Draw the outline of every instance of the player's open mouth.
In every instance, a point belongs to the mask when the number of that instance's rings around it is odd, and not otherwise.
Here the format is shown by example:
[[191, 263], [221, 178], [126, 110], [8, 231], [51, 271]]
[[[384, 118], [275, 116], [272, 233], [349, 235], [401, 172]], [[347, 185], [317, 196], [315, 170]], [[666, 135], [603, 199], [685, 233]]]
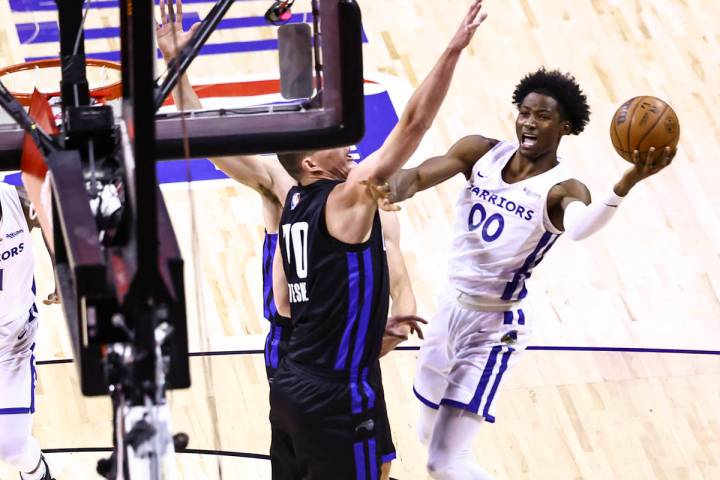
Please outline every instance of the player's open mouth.
[[521, 138], [521, 143], [522, 147], [526, 148], [530, 148], [536, 144], [537, 140], [537, 136], [533, 135], [525, 134], [523, 134]]

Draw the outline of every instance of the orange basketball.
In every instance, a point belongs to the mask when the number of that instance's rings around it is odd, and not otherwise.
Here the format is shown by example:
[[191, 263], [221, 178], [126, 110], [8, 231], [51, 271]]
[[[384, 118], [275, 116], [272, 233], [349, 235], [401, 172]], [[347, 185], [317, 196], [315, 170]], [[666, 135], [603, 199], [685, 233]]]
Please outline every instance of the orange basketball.
[[618, 154], [626, 160], [632, 163], [632, 152], [638, 150], [642, 158], [654, 146], [658, 151], [668, 146], [675, 149], [679, 141], [680, 133], [679, 121], [675, 112], [667, 103], [660, 99], [652, 96], [639, 96], [631, 99], [622, 104], [614, 114], [610, 128], [611, 141]]

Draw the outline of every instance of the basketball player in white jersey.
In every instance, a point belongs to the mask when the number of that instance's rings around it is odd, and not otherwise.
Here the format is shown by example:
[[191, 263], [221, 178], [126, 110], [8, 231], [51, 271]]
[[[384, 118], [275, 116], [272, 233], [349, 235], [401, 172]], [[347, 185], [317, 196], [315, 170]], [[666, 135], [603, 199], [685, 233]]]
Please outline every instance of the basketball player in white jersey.
[[541, 69], [522, 79], [515, 89], [512, 100], [518, 109], [516, 124], [517, 141], [500, 141], [478, 135], [461, 138], [445, 155], [429, 159], [416, 168], [401, 171], [391, 182], [392, 201], [400, 201], [462, 173], [468, 181], [458, 198], [449, 265], [449, 291], [441, 301], [419, 355], [414, 391], [421, 404], [418, 431], [421, 440], [429, 449], [428, 471], [433, 479], [487, 479], [492, 477], [475, 463], [471, 453], [472, 444], [483, 421], [494, 422], [495, 400], [508, 370], [514, 365], [527, 345], [532, 316], [521, 303], [528, 293], [526, 281], [562, 233], [574, 240], [581, 240], [598, 230], [610, 220], [620, 203], [634, 185], [668, 166], [676, 152], [668, 147], [663, 150], [652, 149], [645, 157], [634, 152], [635, 163], [600, 201], [592, 202], [587, 186], [572, 177], [556, 153], [562, 136], [581, 133], [589, 120], [589, 108], [585, 96], [573, 77], [560, 72]]
[[31, 435], [32, 415], [35, 410], [35, 388], [36, 376], [34, 350], [34, 343], [38, 322], [38, 311], [35, 304], [34, 261], [28, 214], [21, 204], [16, 188], [0, 181], [0, 459], [20, 471], [22, 480], [51, 480], [51, 475], [37, 440]]
[[[265, 228], [265, 238], [263, 255], [264, 273], [264, 294], [265, 316], [270, 322], [270, 330], [266, 341], [265, 356], [268, 381], [272, 383], [272, 377], [286, 351], [292, 327], [289, 320], [277, 314], [272, 293], [272, 266], [277, 240], [280, 218], [288, 191], [298, 183], [287, 172], [276, 158], [264, 158], [260, 156], [248, 155], [242, 156], [219, 157], [210, 159], [216, 167], [238, 182], [253, 189], [261, 195]], [[416, 302], [407, 271], [399, 248], [400, 240], [399, 222], [395, 213], [383, 210], [381, 218], [388, 258], [390, 277], [391, 313], [383, 340], [382, 354], [387, 354], [404, 341], [414, 332], [422, 339], [422, 331], [417, 324], [426, 322], [416, 316]], [[157, 25], [158, 46], [166, 61], [170, 61], [187, 43], [199, 24], [195, 24], [187, 32], [182, 29], [182, 1], [175, 2], [177, 9], [175, 21], [171, 21], [166, 2], [161, 0], [160, 7], [162, 23]], [[202, 110], [202, 105], [187, 76], [183, 74], [173, 95], [176, 105], [182, 105], [185, 110]], [[386, 426], [381, 479], [388, 480], [391, 462], [396, 456], [388, 425]]]

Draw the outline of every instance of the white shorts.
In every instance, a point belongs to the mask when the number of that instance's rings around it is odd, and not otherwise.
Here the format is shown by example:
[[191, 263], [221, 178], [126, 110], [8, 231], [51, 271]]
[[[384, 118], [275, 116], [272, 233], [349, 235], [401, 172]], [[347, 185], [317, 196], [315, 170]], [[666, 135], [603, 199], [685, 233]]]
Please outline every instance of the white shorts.
[[3, 324], [0, 328], [0, 415], [25, 414], [31, 414], [35, 412], [34, 395], [35, 385], [37, 379], [34, 354], [35, 340], [38, 322], [36, 309], [34, 305], [29, 315]]
[[489, 422], [494, 422], [494, 402], [508, 370], [513, 367], [526, 347], [530, 334], [525, 311], [517, 307], [508, 311], [489, 312], [470, 309], [459, 304], [456, 295], [446, 295], [440, 303], [437, 313], [432, 321], [420, 350], [414, 386], [414, 393], [420, 401], [431, 408], [438, 409], [441, 404], [463, 409], [481, 415]]

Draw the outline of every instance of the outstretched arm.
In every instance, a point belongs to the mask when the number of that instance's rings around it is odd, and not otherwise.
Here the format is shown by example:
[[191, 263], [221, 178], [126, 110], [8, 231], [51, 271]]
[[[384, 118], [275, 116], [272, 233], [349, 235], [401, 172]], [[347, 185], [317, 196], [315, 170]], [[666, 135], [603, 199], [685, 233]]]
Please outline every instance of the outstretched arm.
[[409, 159], [432, 124], [449, 88], [458, 61], [462, 52], [469, 44], [479, 26], [486, 19], [486, 14], [481, 12], [482, 0], [474, 0], [456, 33], [432, 70], [412, 96], [398, 123], [380, 149], [368, 157], [357, 167], [351, 170], [345, 183], [335, 188], [328, 200], [326, 214], [329, 232], [338, 239], [351, 243], [357, 243], [365, 238], [371, 227], [376, 204], [365, 183], [368, 180], [381, 183], [387, 180]]
[[486, 153], [496, 144], [497, 140], [489, 139], [476, 134], [462, 138], [451, 147], [445, 155], [430, 158], [415, 168], [401, 170], [390, 179], [390, 202], [399, 202], [411, 197], [418, 192], [435, 186], [460, 173], [464, 174], [468, 179], [476, 161]]
[[482, 0], [474, 0], [455, 34], [434, 67], [411, 97], [399, 121], [381, 148], [350, 173], [348, 181], [359, 181], [370, 178], [380, 182], [390, 178], [410, 157], [414, 153], [425, 134], [431, 126], [445, 98], [450, 86], [457, 63], [463, 50], [468, 46], [480, 24], [486, 19], [487, 13], [481, 12]]
[[671, 163], [676, 151], [667, 146], [663, 151], [652, 148], [645, 158], [641, 158], [638, 150], [633, 153], [634, 165], [626, 171], [610, 192], [601, 200], [591, 203], [590, 193], [586, 186], [577, 180], [569, 180], [553, 187], [548, 197], [548, 212], [553, 225], [560, 230], [564, 230], [567, 236], [573, 240], [583, 240], [604, 227], [612, 218], [623, 199], [637, 183], [659, 172]]
[[[263, 197], [281, 205], [284, 201], [288, 190], [296, 183], [285, 170], [275, 161], [252, 155], [239, 156], [219, 157], [210, 159], [216, 167], [235, 180], [259, 192]], [[162, 23], [157, 25], [156, 31], [158, 46], [166, 62], [170, 61], [185, 47], [200, 24], [196, 23], [187, 31], [183, 31], [182, 20], [182, 0], [175, 1], [176, 8], [174, 18], [169, 12], [169, 7], [173, 4], [164, 0], [160, 0], [160, 7]], [[193, 110], [202, 109], [202, 105], [198, 96], [192, 87], [186, 74], [183, 74], [173, 92], [173, 97], [178, 109]]]
[[262, 195], [281, 205], [283, 204], [289, 190], [296, 182], [274, 158], [265, 158], [253, 155], [240, 156], [218, 157], [210, 159], [216, 167], [235, 180], [255, 190]]
[[[156, 22], [156, 34], [158, 46], [166, 62], [168, 62], [184, 49], [200, 25], [199, 22], [192, 25], [188, 31], [184, 31], [182, 21], [183, 16], [182, 9], [182, 0], [177, 0], [173, 10], [173, 0], [160, 0], [160, 15], [161, 23]], [[187, 75], [183, 74], [178, 81], [173, 91], [174, 100], [179, 109], [192, 110], [201, 110], [202, 106], [188, 79]]]

